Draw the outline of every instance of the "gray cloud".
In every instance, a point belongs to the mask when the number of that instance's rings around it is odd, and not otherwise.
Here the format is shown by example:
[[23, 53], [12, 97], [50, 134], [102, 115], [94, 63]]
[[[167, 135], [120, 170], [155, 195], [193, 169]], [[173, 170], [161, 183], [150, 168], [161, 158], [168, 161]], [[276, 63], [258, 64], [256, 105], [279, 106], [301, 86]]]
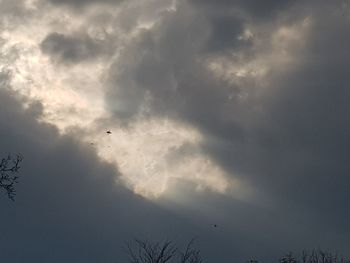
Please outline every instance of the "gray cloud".
[[[267, 198], [264, 202], [280, 212], [290, 216], [300, 215], [308, 222], [317, 221], [318, 227], [326, 229], [342, 240], [344, 250], [349, 241], [343, 234], [349, 231], [347, 224], [350, 214], [343, 201], [350, 198], [345, 187], [349, 184], [347, 162], [348, 150], [348, 125], [346, 120], [349, 96], [346, 86], [349, 81], [347, 72], [349, 58], [347, 54], [348, 38], [343, 36], [348, 24], [347, 15], [337, 15], [341, 2], [305, 3], [296, 2], [290, 10], [292, 1], [281, 5], [281, 1], [255, 2], [228, 1], [210, 2], [196, 2], [191, 6], [182, 1], [174, 13], [167, 14], [159, 24], [139, 36], [111, 68], [111, 85], [107, 92], [107, 100], [116, 117], [132, 120], [149, 98], [150, 114], [170, 117], [197, 126], [208, 137], [203, 146], [211, 156], [229, 172], [253, 184], [257, 192]], [[205, 67], [203, 61], [212, 55], [211, 51], [217, 50], [247, 55], [244, 59], [257, 57], [266, 50], [257, 42], [273, 35], [278, 28], [287, 27], [307, 16], [312, 20], [311, 32], [304, 37], [305, 46], [293, 52], [296, 63], [280, 68], [271, 64], [271, 73], [265, 77], [269, 85], [261, 91], [259, 83], [255, 83], [256, 88], [232, 83], [215, 75]], [[260, 34], [248, 44], [238, 45], [237, 37], [243, 31], [246, 21], [251, 21], [250, 15], [257, 18], [264, 16]], [[235, 8], [249, 10], [249, 16], [235, 15], [230, 10]], [[217, 9], [208, 9], [203, 13], [201, 4], [226, 8], [218, 14]], [[286, 20], [268, 13], [277, 11], [285, 13]], [[332, 15], [325, 19], [327, 13]]]
[[237, 38], [244, 32], [244, 28], [241, 20], [240, 20], [234, 16], [221, 16], [217, 17], [213, 17], [211, 25], [212, 25], [210, 40], [208, 44], [209, 50], [219, 51], [222, 52], [228, 49], [237, 49], [237, 46], [246, 47], [250, 44], [248, 41], [241, 41]]
[[124, 0], [83, 0], [45, 0], [52, 3], [56, 5], [64, 5], [71, 6], [76, 8], [79, 7], [79, 8], [82, 7], [89, 5], [96, 4], [94, 5], [103, 4], [117, 4], [123, 2]]
[[13, 1], [5, 0], [6, 1], [2, 1], [1, 5], [2, 7], [0, 12], [2, 13], [0, 14], [22, 14], [23, 16], [23, 0], [17, 0]]
[[96, 154], [89, 145], [82, 145], [75, 139], [69, 136], [60, 136], [53, 126], [38, 123], [37, 119], [42, 115], [42, 107], [40, 103], [33, 104], [25, 111], [18, 100], [14, 99], [15, 94], [1, 88], [1, 108], [0, 119], [2, 124], [0, 128], [0, 135], [2, 139], [1, 155], [20, 152], [24, 157], [17, 190], [18, 194], [15, 204], [10, 202], [4, 197], [0, 199], [3, 214], [2, 219], [2, 235], [0, 242], [2, 249], [2, 259], [6, 261], [17, 262], [27, 261], [74, 262], [78, 261], [95, 262], [102, 259], [108, 262], [126, 258], [121, 249], [125, 242], [134, 237], [163, 238], [167, 236], [175, 236], [175, 232], [168, 231], [170, 224], [178, 229], [186, 228], [184, 237], [191, 233], [188, 227], [186, 221], [135, 195], [118, 183], [116, 183], [119, 173], [111, 166], [98, 160]]
[[[257, 198], [250, 201], [241, 201], [211, 193], [193, 193], [193, 185], [183, 180], [174, 180], [176, 193], [168, 193], [182, 199], [178, 203], [168, 200], [160, 200], [156, 205], [136, 196], [115, 181], [121, 175], [109, 165], [100, 161], [95, 152], [71, 136], [61, 136], [54, 127], [36, 122], [42, 113], [42, 105], [38, 103], [25, 110], [12, 94], [1, 90], [0, 103], [0, 135], [2, 139], [2, 153], [21, 152], [25, 157], [16, 205], [2, 200], [4, 229], [0, 242], [5, 258], [15, 262], [40, 260], [45, 262], [80, 261], [88, 262], [107, 261], [120, 256], [119, 245], [134, 235], [156, 238], [167, 236], [186, 237], [196, 236], [207, 262], [216, 262], [219, 254], [222, 261], [243, 260], [256, 256], [271, 260], [288, 250], [310, 247], [331, 247], [348, 254], [350, 213], [345, 203], [350, 197], [348, 189], [349, 127], [347, 117], [349, 110], [348, 73], [349, 63], [348, 10], [339, 13], [340, 1], [192, 1], [179, 1], [176, 11], [164, 11], [154, 28], [141, 30], [124, 48], [109, 70], [109, 82], [106, 88], [105, 99], [114, 121], [132, 122], [141, 111], [144, 117], [167, 117], [199, 128], [205, 139], [200, 148], [229, 173], [253, 186]], [[240, 83], [235, 76], [232, 82], [208, 69], [206, 62], [214, 58], [230, 60], [235, 65], [250, 63], [270, 52], [277, 57], [282, 55], [273, 50], [271, 39], [279, 28], [287, 28], [301, 21], [305, 16], [310, 19], [311, 28], [298, 42], [300, 48], [286, 47], [291, 53], [293, 62], [286, 65], [267, 60], [270, 71], [262, 77], [247, 76]], [[69, 63], [87, 61], [108, 54], [109, 47], [96, 41], [85, 34], [67, 35], [52, 33], [41, 43], [42, 50], [59, 61]], [[183, 145], [175, 154], [185, 156], [197, 153], [197, 146]], [[80, 7], [93, 1], [51, 1]], [[250, 39], [239, 38], [249, 26], [256, 30]], [[219, 225], [219, 230], [215, 232], [208, 227], [213, 221]]]
[[[77, 261], [94, 262], [99, 260], [112, 261], [126, 258], [120, 249], [124, 242], [135, 236], [156, 239], [168, 237], [174, 238], [181, 244], [187, 239], [194, 236], [198, 238], [197, 243], [208, 263], [217, 260], [218, 247], [223, 260], [234, 258], [242, 260], [255, 255], [262, 258], [270, 258], [275, 253], [279, 255], [284, 252], [286, 247], [293, 249], [315, 244], [326, 245], [339, 242], [339, 237], [328, 236], [326, 240], [319, 241], [317, 234], [321, 230], [316, 226], [310, 227], [308, 220], [299, 218], [300, 215], [287, 214], [287, 219], [275, 211], [214, 194], [194, 194], [191, 185], [183, 181], [176, 182], [178, 186], [175, 195], [184, 198], [187, 208], [166, 200], [160, 200], [158, 206], [136, 196], [114, 180], [120, 176], [114, 168], [100, 161], [89, 145], [83, 145], [70, 136], [60, 136], [57, 130], [52, 126], [36, 122], [42, 113], [42, 105], [38, 103], [33, 104], [27, 109], [22, 108], [20, 99], [14, 99], [15, 94], [1, 89], [1, 103], [0, 120], [7, 125], [0, 125], [0, 136], [7, 139], [2, 141], [1, 155], [10, 152], [20, 152], [25, 157], [21, 172], [17, 198], [14, 204], [5, 199], [1, 199], [3, 228], [0, 243], [3, 250], [2, 259], [14, 262], [34, 262], [38, 260], [54, 262], [73, 262]], [[293, 243], [293, 239], [303, 236], [304, 232], [313, 236], [304, 241], [298, 240], [298, 244]], [[219, 224], [219, 230], [211, 229], [212, 222]], [[288, 233], [287, 239], [281, 233]]]
[[51, 33], [40, 43], [41, 50], [46, 54], [50, 55], [52, 58], [61, 62], [72, 63], [76, 63], [90, 60], [95, 58], [99, 58], [112, 53], [113, 49], [113, 45], [109, 41], [105, 39], [95, 39], [86, 34], [70, 35], [66, 35], [58, 33]]
[[226, 12], [237, 10], [241, 10], [247, 13], [250, 17], [254, 19], [258, 18], [258, 19], [262, 18], [271, 19], [271, 15], [276, 15], [277, 13], [282, 11], [289, 7], [298, 2], [299, 1], [293, 0], [280, 1], [276, 0], [270, 0], [262, 2], [258, 0], [250, 0], [246, 1], [242, 0], [221, 0], [217, 1], [203, 0], [205, 1], [197, 0], [190, 0], [189, 2], [201, 8], [207, 8], [213, 10], [222, 10]]
[[[133, 194], [115, 181], [120, 175], [108, 164], [100, 162], [93, 150], [69, 136], [60, 136], [54, 127], [36, 122], [42, 113], [42, 107], [40, 103], [33, 104], [25, 111], [13, 92], [1, 90], [1, 110], [0, 117], [1, 123], [7, 123], [0, 127], [0, 137], [4, 138], [0, 154], [11, 152], [20, 152], [24, 156], [16, 200], [13, 204], [5, 198], [1, 199], [3, 229], [0, 243], [3, 250], [2, 260], [14, 262], [35, 262], [39, 260], [54, 262], [74, 262], [119, 261], [126, 258], [121, 249], [126, 241], [134, 237], [154, 239], [173, 238], [181, 244], [193, 236], [198, 238], [197, 244], [208, 261], [216, 261], [218, 248], [223, 259], [235, 258], [244, 260], [250, 253], [261, 255], [264, 248], [272, 252], [283, 251], [283, 248], [270, 241], [261, 246], [266, 240], [259, 229], [271, 228], [271, 216], [257, 207], [213, 194], [194, 195], [190, 185], [179, 182], [179, 193], [188, 200], [188, 209], [183, 209], [171, 201], [163, 200], [157, 204], [153, 204]], [[216, 231], [211, 226], [212, 222], [218, 223], [220, 229]], [[246, 218], [254, 218], [260, 218], [260, 224]], [[239, 213], [226, 213], [231, 210]], [[277, 229], [283, 226], [273, 226]], [[226, 216], [219, 216], [223, 212]], [[285, 245], [288, 241], [280, 243]]]
[[[191, 118], [201, 117], [195, 115], [203, 113], [204, 121], [210, 118], [215, 121], [217, 112], [215, 108], [205, 106], [216, 104], [227, 97], [229, 92], [228, 87], [225, 83], [216, 90], [212, 89], [212, 85], [216, 85], [216, 80], [200, 65], [195, 61], [212, 45], [210, 21], [195, 10], [184, 4], [180, 4], [178, 13], [168, 13], [160, 23], [153, 29], [143, 33], [121, 54], [121, 58], [112, 66], [110, 75], [111, 81], [111, 88], [107, 92], [106, 98], [111, 102], [110, 106], [119, 117], [130, 117], [136, 114], [149, 93], [152, 99], [153, 114], [189, 114]], [[200, 97], [203, 103], [196, 103]], [[114, 108], [116, 104], [120, 108]]]

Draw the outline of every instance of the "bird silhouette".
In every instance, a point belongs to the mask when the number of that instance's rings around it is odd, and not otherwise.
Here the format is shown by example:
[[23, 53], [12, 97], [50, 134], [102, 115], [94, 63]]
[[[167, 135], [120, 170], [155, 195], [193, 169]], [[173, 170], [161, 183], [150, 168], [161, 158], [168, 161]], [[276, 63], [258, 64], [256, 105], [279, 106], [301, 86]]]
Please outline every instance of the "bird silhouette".
[[111, 133], [112, 135], [112, 133], [109, 129], [106, 133], [110, 135]]

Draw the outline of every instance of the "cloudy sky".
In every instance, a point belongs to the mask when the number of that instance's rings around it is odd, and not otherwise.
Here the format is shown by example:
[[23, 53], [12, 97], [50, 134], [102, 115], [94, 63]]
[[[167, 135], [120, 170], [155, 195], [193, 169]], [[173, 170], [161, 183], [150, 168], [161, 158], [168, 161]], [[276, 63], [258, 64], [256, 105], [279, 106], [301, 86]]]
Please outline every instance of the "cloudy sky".
[[309, 248], [330, 248], [349, 257], [350, 235], [350, 185], [350, 1], [343, 0], [35, 0], [0, 0], [0, 154], [22, 153], [23, 159], [15, 203], [1, 196], [0, 239], [1, 261], [14, 263], [21, 262], [127, 262], [121, 246], [134, 237], [156, 240], [172, 239], [180, 245], [194, 237], [206, 262], [242, 262], [251, 258], [266, 260], [276, 259], [284, 253]]

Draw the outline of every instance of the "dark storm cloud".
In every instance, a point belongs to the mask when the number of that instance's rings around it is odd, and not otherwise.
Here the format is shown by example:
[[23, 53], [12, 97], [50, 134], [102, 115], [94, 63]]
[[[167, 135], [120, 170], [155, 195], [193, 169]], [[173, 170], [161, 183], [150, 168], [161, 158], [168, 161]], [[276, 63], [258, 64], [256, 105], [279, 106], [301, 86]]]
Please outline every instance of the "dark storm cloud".
[[[348, 134], [350, 127], [346, 117], [350, 109], [347, 102], [350, 98], [348, 87], [350, 80], [347, 70], [349, 66], [350, 57], [346, 51], [350, 42], [350, 38], [342, 36], [348, 29], [348, 20], [340, 16], [333, 16], [328, 22], [323, 18], [329, 11], [326, 6], [324, 10], [320, 10], [314, 18], [314, 26], [308, 38], [308, 43], [304, 50], [299, 54], [298, 61], [289, 71], [281, 74], [275, 73], [273, 77], [271, 92], [266, 94], [269, 98], [264, 106], [265, 110], [263, 118], [266, 122], [258, 126], [266, 136], [262, 137], [257, 129], [254, 136], [257, 140], [259, 148], [264, 150], [271, 159], [264, 164], [270, 163], [270, 170], [267, 176], [271, 176], [280, 188], [276, 190], [282, 195], [286, 195], [300, 203], [320, 211], [331, 211], [337, 214], [336, 218], [340, 220], [349, 219], [350, 211], [344, 210], [343, 201], [350, 197], [345, 188], [350, 182], [347, 160], [349, 153], [349, 139]], [[285, 171], [286, 167], [290, 167], [288, 171]], [[324, 194], [329, 190], [329, 194]]]
[[41, 42], [40, 47], [43, 53], [50, 55], [54, 60], [58, 60], [59, 62], [72, 63], [76, 63], [86, 61], [103, 56], [109, 54], [112, 50], [112, 45], [109, 41], [105, 39], [101, 40], [91, 38], [88, 34], [67, 35], [54, 32], [55, 33], [51, 33]]
[[[338, 238], [341, 249], [345, 249], [350, 242], [346, 235], [350, 230], [347, 223], [350, 218], [350, 212], [343, 201], [350, 198], [347, 188], [350, 182], [347, 160], [350, 148], [348, 115], [350, 95], [348, 88], [350, 81], [348, 71], [350, 58], [347, 47], [350, 40], [347, 33], [349, 29], [348, 10], [340, 16], [341, 1], [296, 2], [292, 1], [194, 1], [189, 5], [183, 0], [175, 12], [167, 14], [154, 28], [143, 33], [125, 51], [111, 69], [111, 84], [107, 92], [107, 100], [116, 117], [132, 120], [149, 98], [150, 102], [150, 115], [170, 116], [198, 127], [207, 138], [203, 145], [207, 152], [230, 173], [241, 178], [254, 186], [263, 203], [287, 217], [302, 217], [306, 224], [313, 224]], [[236, 44], [247, 20], [251, 22], [251, 18], [231, 13], [231, 8], [246, 10], [254, 18], [264, 17], [257, 36], [265, 40], [280, 27], [288, 27], [303, 17], [311, 18], [311, 30], [303, 40], [307, 44], [293, 53], [296, 63], [280, 68], [271, 64], [271, 71], [267, 77], [269, 86], [260, 90], [253, 87], [232, 84], [216, 76], [203, 66], [203, 61], [213, 55], [211, 51], [228, 50], [234, 53], [246, 52], [252, 58], [265, 50], [257, 49], [256, 39], [252, 39], [248, 46]], [[285, 15], [288, 19], [267, 15], [277, 11]], [[203, 13], [202, 4], [217, 8], [207, 8]], [[258, 89], [260, 83], [254, 83]], [[296, 224], [292, 230], [297, 231]], [[228, 59], [230, 53], [226, 51]]]
[[[121, 54], [121, 58], [112, 66], [110, 74], [111, 82], [111, 87], [107, 92], [106, 98], [110, 101], [111, 108], [118, 117], [127, 118], [133, 117], [138, 113], [148, 94], [152, 96], [151, 103], [154, 114], [172, 114], [189, 115], [185, 117], [196, 121], [201, 119], [205, 122], [209, 121], [217, 122], [218, 109], [206, 106], [218, 104], [227, 98], [232, 89], [225, 82], [215, 78], [204, 67], [197, 63], [202, 56], [211, 52], [212, 47], [218, 48], [223, 43], [215, 41], [211, 36], [221, 35], [221, 32], [216, 32], [217, 29], [212, 30], [212, 21], [186, 4], [180, 4], [176, 13], [165, 14], [164, 19], [151, 30], [143, 33]], [[232, 38], [237, 37], [240, 30], [234, 29]], [[235, 27], [242, 28], [236, 20], [232, 19]], [[212, 89], [213, 85], [217, 86], [217, 89]]]
[[[2, 212], [1, 220], [2, 232], [0, 239], [2, 250], [2, 260], [13, 262], [35, 262], [39, 261], [50, 262], [120, 262], [126, 258], [120, 247], [129, 239], [135, 237], [145, 237], [155, 240], [166, 238], [173, 238], [181, 245], [191, 237], [197, 237], [198, 247], [202, 250], [203, 256], [208, 262], [215, 262], [218, 258], [243, 260], [252, 255], [264, 256], [264, 250], [281, 252], [290, 244], [290, 240], [283, 240], [276, 245], [277, 231], [283, 230], [284, 226], [272, 220], [277, 215], [265, 211], [260, 208], [224, 197], [206, 193], [194, 195], [190, 185], [181, 183], [176, 195], [182, 195], [187, 201], [190, 208], [184, 209], [171, 202], [163, 201], [164, 209], [136, 196], [122, 186], [115, 183], [119, 175], [111, 166], [98, 160], [96, 155], [87, 145], [82, 145], [70, 136], [60, 136], [54, 127], [36, 122], [42, 113], [42, 104], [34, 103], [27, 109], [23, 108], [14, 93], [4, 90], [0, 90], [0, 118], [1, 154], [20, 152], [24, 156], [20, 176], [20, 182], [17, 187], [18, 193], [15, 204], [4, 198], [0, 199]], [[213, 221], [219, 225], [218, 230], [212, 228]], [[263, 236], [260, 229], [266, 229]], [[271, 232], [276, 234], [270, 238]]]
[[[112, 262], [124, 260], [125, 256], [120, 249], [124, 242], [134, 237], [145, 237], [155, 240], [163, 238], [173, 238], [182, 245], [186, 239], [197, 236], [197, 244], [207, 262], [216, 262], [219, 256], [224, 262], [233, 259], [242, 261], [253, 256], [261, 258], [275, 258], [287, 249], [299, 248], [313, 244], [326, 244], [339, 241], [334, 237], [328, 236], [326, 241], [318, 241], [319, 229], [315, 226], [310, 227], [307, 221], [292, 214], [286, 218], [274, 211], [226, 197], [208, 193], [194, 194], [190, 184], [178, 181], [176, 196], [181, 196], [186, 203], [184, 207], [166, 200], [160, 202], [166, 209], [156, 206], [133, 194], [114, 181], [120, 176], [116, 170], [107, 164], [100, 162], [92, 149], [87, 145], [83, 145], [70, 136], [61, 136], [54, 127], [38, 122], [43, 110], [41, 103], [33, 103], [25, 110], [21, 105], [21, 99], [15, 99], [15, 93], [2, 89], [0, 93], [0, 117], [1, 155], [20, 152], [24, 157], [20, 174], [20, 182], [17, 187], [18, 193], [15, 204], [4, 198], [0, 199], [2, 211], [1, 222], [3, 227], [0, 242], [2, 249], [2, 260], [15, 263], [24, 261], [29, 262], [94, 262], [99, 261]], [[297, 246], [292, 242], [293, 238], [300, 238], [304, 231], [312, 235], [306, 240], [298, 240]], [[218, 229], [212, 228], [213, 222], [219, 225]], [[2, 85], [6, 85], [6, 78], [2, 78]]]
[[0, 119], [1, 157], [10, 153], [21, 153], [24, 157], [20, 174], [20, 182], [17, 187], [18, 194], [14, 204], [4, 196], [0, 199], [2, 214], [1, 218], [2, 232], [0, 242], [2, 249], [2, 260], [13, 262], [95, 262], [99, 261], [110, 262], [118, 261], [125, 256], [121, 250], [121, 246], [127, 241], [134, 237], [163, 238], [175, 236], [175, 231], [169, 231], [169, 225], [177, 229], [187, 229], [182, 237], [187, 239], [195, 234], [188, 228], [191, 224], [135, 195], [119, 184], [115, 182], [119, 175], [117, 171], [108, 164], [100, 162], [94, 151], [87, 145], [82, 145], [70, 136], [60, 136], [54, 127], [40, 123], [36, 120], [42, 115], [42, 107], [40, 103], [33, 104], [25, 111], [18, 101], [14, 99], [15, 95], [2, 87], [0, 91]]
[[239, 44], [242, 47], [247, 47], [250, 43], [246, 41], [241, 41], [237, 38], [243, 33], [244, 29], [241, 19], [240, 20], [234, 16], [228, 16], [224, 17], [221, 16], [217, 17], [213, 17], [211, 25], [211, 34], [210, 39], [208, 45], [208, 49], [214, 51], [218, 51], [223, 52], [229, 49], [236, 49]]
[[284, 0], [286, 1], [272, 0], [263, 1], [255, 0], [220, 0], [216, 1], [206, 0], [190, 0], [188, 1], [198, 7], [202, 7], [215, 10], [220, 9], [226, 10], [226, 12], [231, 10], [231, 11], [236, 9], [245, 11], [253, 18], [264, 18], [271, 19], [270, 15], [274, 15], [280, 11], [290, 6], [294, 3], [298, 2], [298, 0]]
[[[342, 16], [332, 15], [331, 20], [324, 20], [324, 16], [330, 12], [330, 8], [337, 9], [337, 5], [330, 4], [313, 13], [314, 22], [312, 30], [307, 37], [307, 45], [299, 52], [296, 63], [286, 70], [275, 68], [269, 78], [271, 82], [269, 88], [259, 96], [252, 96], [237, 109], [251, 108], [250, 113], [246, 119], [246, 123], [240, 123], [245, 131], [245, 141], [234, 136], [223, 139], [227, 143], [231, 143], [232, 147], [208, 143], [215, 153], [220, 147], [222, 151], [218, 158], [230, 170], [236, 170], [248, 177], [253, 176], [251, 180], [269, 193], [277, 194], [285, 201], [295, 202], [318, 212], [330, 210], [337, 214], [336, 218], [341, 221], [350, 216], [349, 211], [345, 210], [342, 201], [350, 197], [344, 187], [349, 183], [347, 163], [349, 140], [347, 135], [350, 128], [346, 117], [349, 110], [348, 101], [350, 96], [347, 87], [350, 80], [346, 70], [349, 66], [350, 58], [346, 52], [350, 39], [342, 36], [348, 29], [348, 20]], [[322, 215], [324, 218], [333, 216]], [[328, 190], [330, 195], [324, 195]]]
[[[255, 257], [274, 259], [286, 251], [308, 247], [327, 247], [348, 253], [350, 212], [346, 201], [350, 199], [348, 188], [350, 183], [348, 159], [350, 146], [349, 105], [350, 59], [348, 49], [350, 45], [348, 11], [340, 10], [341, 1], [193, 1], [181, 1], [176, 12], [164, 12], [160, 21], [151, 30], [145, 30], [126, 46], [110, 69], [106, 98], [108, 108], [117, 120], [133, 121], [135, 116], [147, 108], [145, 117], [166, 116], [192, 125], [201, 130], [205, 140], [201, 146], [183, 145], [176, 154], [191, 155], [202, 149], [229, 173], [252, 185], [256, 193], [256, 200], [241, 201], [211, 193], [194, 193], [192, 184], [182, 180], [174, 180], [175, 198], [183, 198], [184, 206], [170, 200], [159, 201], [167, 209], [162, 209], [136, 196], [114, 181], [121, 175], [109, 165], [98, 160], [96, 153], [70, 136], [61, 136], [54, 127], [38, 122], [42, 114], [42, 105], [38, 102], [25, 110], [15, 98], [13, 93], [0, 90], [0, 121], [1, 155], [20, 151], [24, 158], [16, 204], [1, 199], [2, 211], [1, 222], [3, 226], [0, 241], [3, 261], [12, 262], [109, 262], [120, 256], [120, 244], [134, 236], [163, 237], [197, 237], [207, 262], [243, 261]], [[266, 78], [268, 85], [263, 87], [251, 80], [243, 85], [229, 83], [206, 68], [203, 61], [218, 55], [239, 63], [234, 54], [243, 55], [243, 59], [257, 57], [269, 48], [258, 46], [260, 40], [266, 41], [279, 27], [288, 26], [304, 16], [311, 16], [311, 29], [302, 40], [306, 43], [292, 55], [295, 61], [287, 67], [271, 64], [271, 70]], [[104, 49], [87, 36], [62, 35], [55, 33], [48, 36], [42, 43], [42, 51], [65, 62], [79, 62], [98, 57]], [[259, 21], [258, 39], [239, 40], [247, 24]], [[93, 1], [50, 1], [80, 7]], [[209, 227], [213, 222], [220, 226], [215, 231]], [[277, 13], [290, 19], [277, 18]]]

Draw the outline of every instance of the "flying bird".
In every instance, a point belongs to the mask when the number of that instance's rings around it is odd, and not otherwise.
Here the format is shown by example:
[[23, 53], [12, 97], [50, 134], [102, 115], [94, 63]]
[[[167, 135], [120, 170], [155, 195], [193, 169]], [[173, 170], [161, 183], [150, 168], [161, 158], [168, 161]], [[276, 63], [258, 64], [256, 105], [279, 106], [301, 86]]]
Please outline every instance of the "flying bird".
[[112, 135], [112, 133], [109, 129], [106, 133], [110, 135], [111, 133]]

